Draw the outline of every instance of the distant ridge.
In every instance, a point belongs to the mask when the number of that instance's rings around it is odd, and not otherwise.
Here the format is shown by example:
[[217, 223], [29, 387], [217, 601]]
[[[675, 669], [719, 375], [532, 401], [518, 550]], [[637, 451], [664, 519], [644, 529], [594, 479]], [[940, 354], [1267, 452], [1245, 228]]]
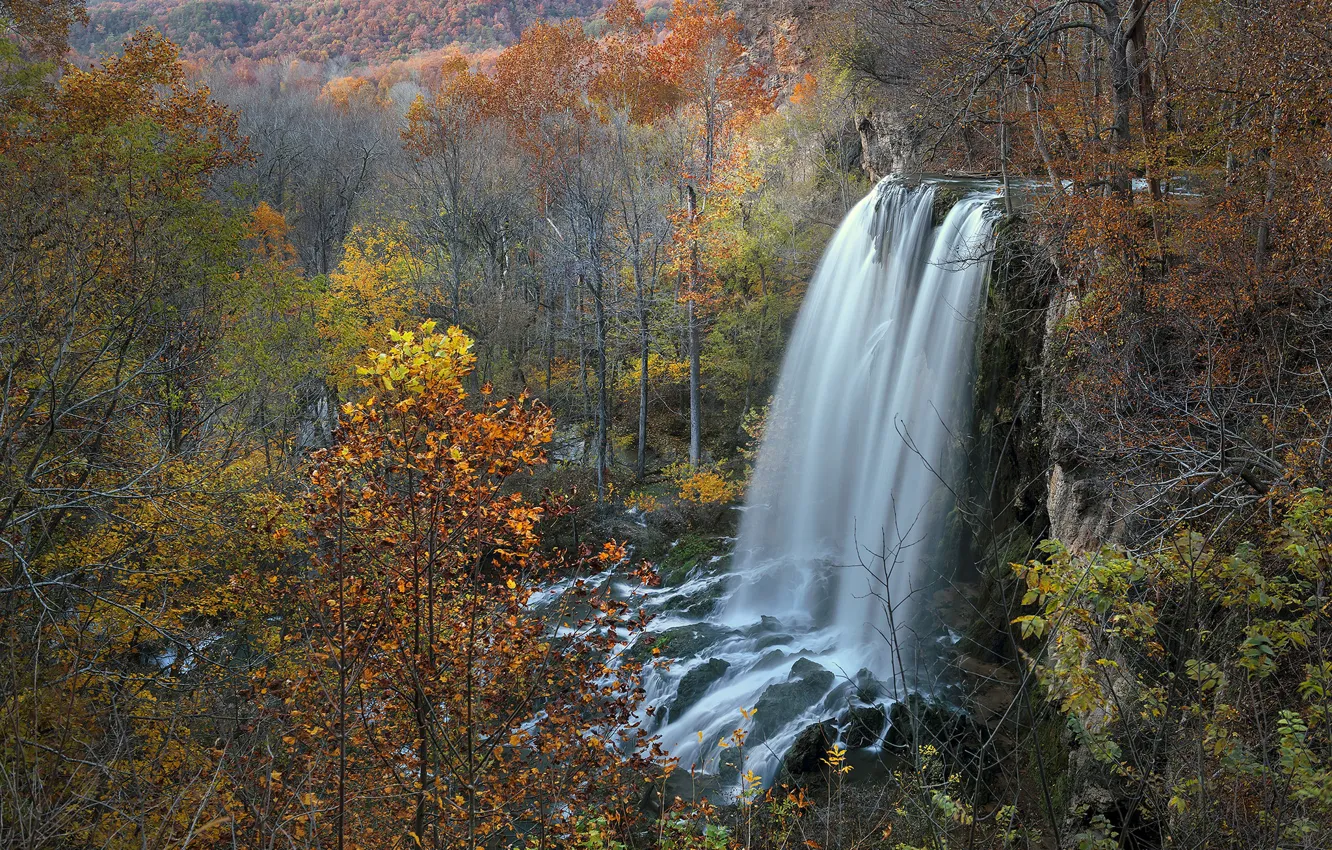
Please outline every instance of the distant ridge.
[[144, 26], [154, 26], [180, 45], [187, 55], [200, 58], [253, 59], [292, 56], [314, 61], [342, 58], [355, 62], [389, 61], [455, 44], [473, 50], [501, 47], [515, 41], [524, 28], [539, 20], [592, 19], [608, 5], [607, 0], [89, 0], [90, 24], [73, 32], [72, 48], [84, 56], [117, 51], [125, 37]]

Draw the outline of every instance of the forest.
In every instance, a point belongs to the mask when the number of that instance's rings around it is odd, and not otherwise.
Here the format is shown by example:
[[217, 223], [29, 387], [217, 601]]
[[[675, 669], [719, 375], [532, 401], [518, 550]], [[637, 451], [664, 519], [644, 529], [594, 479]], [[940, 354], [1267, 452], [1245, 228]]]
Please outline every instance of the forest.
[[[473, 53], [512, 44], [531, 24], [577, 18], [592, 19], [604, 8], [601, 2], [475, 2], [428, 3], [402, 0], [380, 3], [317, 0], [281, 3], [252, 0], [96, 0], [88, 7], [88, 22], [71, 33], [71, 47], [87, 56], [116, 51], [123, 40], [142, 27], [152, 26], [180, 44], [189, 54], [213, 56], [229, 60], [296, 57], [309, 60], [361, 63], [407, 59], [422, 52], [460, 46]], [[667, 13], [666, 5], [646, 8], [648, 21], [659, 22]]]
[[1324, 848], [1332, 845], [1332, 109], [1332, 3], [1327, 0], [692, 0], [558, 4], [0, 0], [0, 848], [504, 848], [596, 850], [944, 850], [948, 848]]

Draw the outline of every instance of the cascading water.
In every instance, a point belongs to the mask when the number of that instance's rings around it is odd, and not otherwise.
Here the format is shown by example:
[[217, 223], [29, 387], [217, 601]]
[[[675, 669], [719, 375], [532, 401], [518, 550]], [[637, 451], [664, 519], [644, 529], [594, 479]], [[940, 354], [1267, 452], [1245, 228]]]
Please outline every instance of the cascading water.
[[[661, 743], [684, 766], [718, 773], [723, 753], [717, 742], [738, 726], [749, 726], [745, 765], [770, 781], [795, 736], [810, 723], [836, 717], [858, 702], [891, 702], [905, 682], [900, 644], [911, 624], [912, 595], [937, 571], [950, 543], [942, 533], [953, 487], [960, 483], [959, 447], [970, 426], [969, 395], [977, 317], [989, 264], [993, 192], [966, 195], [934, 226], [935, 185], [914, 188], [885, 180], [849, 213], [827, 248], [801, 309], [787, 352], [740, 527], [731, 577], [702, 577], [673, 592], [677, 598], [707, 592], [710, 582], [727, 581], [726, 596], [714, 615], [693, 625], [697, 653], [668, 671], [648, 675], [648, 700], [665, 718]], [[688, 620], [664, 615], [656, 629], [679, 628]], [[739, 709], [758, 707], [752, 723], [742, 723]]]

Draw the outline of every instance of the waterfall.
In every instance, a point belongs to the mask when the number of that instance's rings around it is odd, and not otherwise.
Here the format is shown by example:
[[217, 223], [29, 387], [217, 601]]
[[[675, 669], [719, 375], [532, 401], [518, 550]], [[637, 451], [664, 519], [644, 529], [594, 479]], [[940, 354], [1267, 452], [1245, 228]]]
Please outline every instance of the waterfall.
[[[695, 673], [689, 704], [667, 717], [659, 732], [665, 749], [680, 759], [681, 766], [719, 772], [719, 740], [738, 726], [750, 726], [746, 766], [771, 781], [790, 742], [809, 723], [836, 718], [854, 704], [892, 702], [908, 684], [901, 647], [911, 634], [916, 593], [957, 559], [957, 534], [945, 531], [953, 493], [964, 481], [960, 444], [968, 434], [976, 322], [984, 291], [993, 223], [993, 191], [965, 194], [935, 226], [935, 184], [913, 188], [888, 179], [857, 204], [837, 230], [811, 282], [791, 337], [743, 514], [726, 598], [713, 617], [697, 626], [701, 648], [696, 657], [648, 681], [649, 700], [668, 707], [689, 671], [703, 670], [703, 695], [695, 698], [701, 674]], [[739, 709], [759, 708], [752, 722], [742, 722]]]

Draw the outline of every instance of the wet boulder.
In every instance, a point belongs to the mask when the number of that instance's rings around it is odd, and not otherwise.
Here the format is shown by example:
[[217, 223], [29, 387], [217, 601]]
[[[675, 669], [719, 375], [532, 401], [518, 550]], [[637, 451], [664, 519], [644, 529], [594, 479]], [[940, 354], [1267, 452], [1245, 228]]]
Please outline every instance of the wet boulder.
[[761, 695], [756, 706], [757, 711], [747, 743], [756, 745], [768, 739], [821, 700], [834, 683], [834, 674], [808, 659], [799, 659], [793, 666], [788, 681], [771, 685]]
[[718, 575], [729, 570], [728, 538], [707, 536], [696, 534], [686, 534], [673, 543], [656, 564], [663, 587], [677, 587], [687, 581], [696, 570]]
[[781, 646], [789, 646], [793, 641], [793, 637], [788, 634], [779, 634], [765, 635], [757, 639], [754, 646], [755, 651], [761, 651], [772, 647]]
[[762, 615], [759, 622], [748, 626], [744, 630], [744, 634], [748, 637], [754, 637], [760, 635], [772, 633], [777, 633], [783, 631], [783, 627], [780, 621], [776, 618], [769, 615]]
[[653, 817], [657, 817], [674, 806], [677, 800], [689, 805], [697, 804], [705, 800], [722, 800], [726, 792], [720, 776], [699, 771], [674, 770], [662, 780], [644, 782], [644, 796], [640, 802], [641, 810]]
[[784, 774], [796, 780], [823, 772], [825, 759], [828, 751], [836, 741], [837, 735], [835, 726], [829, 720], [810, 725], [800, 732], [795, 739], [783, 759], [782, 766]]
[[713, 685], [724, 676], [731, 666], [726, 660], [711, 658], [704, 663], [693, 668], [685, 673], [678, 684], [675, 698], [671, 703], [668, 710], [667, 721], [679, 719], [702, 698]]
[[789, 673], [789, 679], [802, 679], [810, 675], [826, 672], [826, 668], [814, 661], [808, 658], [803, 657], [795, 661]]
[[978, 757], [985, 736], [979, 725], [966, 713], [944, 702], [913, 693], [900, 702], [893, 704], [888, 713], [889, 727], [884, 739], [885, 750], [906, 754], [914, 752], [920, 746], [931, 745], [938, 751], [949, 770], [958, 765], [974, 763]]
[[877, 700], [885, 691], [882, 683], [877, 680], [868, 668], [861, 668], [856, 674], [853, 680], [857, 698], [866, 703], [871, 703]]
[[643, 634], [625, 656], [631, 660], [645, 663], [655, 657], [678, 659], [699, 657], [722, 640], [735, 634], [734, 630], [707, 623], [685, 624], [656, 634]]
[[851, 707], [846, 721], [845, 744], [848, 749], [857, 749], [871, 746], [877, 743], [887, 721], [887, 713], [881, 705]]
[[711, 615], [716, 609], [721, 600], [729, 595], [733, 589], [734, 582], [724, 578], [715, 581], [699, 592], [691, 595], [682, 595], [678, 602], [668, 607], [677, 609], [683, 617], [701, 620]]

